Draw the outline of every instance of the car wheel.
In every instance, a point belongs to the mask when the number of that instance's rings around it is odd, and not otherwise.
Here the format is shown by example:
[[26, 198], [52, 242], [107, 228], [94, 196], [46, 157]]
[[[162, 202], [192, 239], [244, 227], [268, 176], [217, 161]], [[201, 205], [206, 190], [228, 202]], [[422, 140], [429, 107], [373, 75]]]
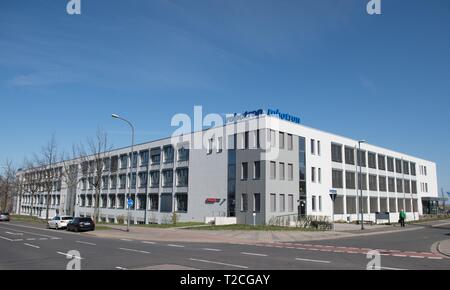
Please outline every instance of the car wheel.
[[75, 232], [79, 232], [79, 231], [78, 227], [75, 227]]

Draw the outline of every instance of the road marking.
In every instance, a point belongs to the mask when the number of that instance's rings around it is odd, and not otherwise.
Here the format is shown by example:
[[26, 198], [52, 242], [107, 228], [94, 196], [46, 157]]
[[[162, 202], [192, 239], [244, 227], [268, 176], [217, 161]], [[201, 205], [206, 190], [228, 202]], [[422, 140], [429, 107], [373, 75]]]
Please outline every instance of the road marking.
[[173, 244], [169, 244], [166, 246], [179, 248], [183, 248], [186, 246]]
[[246, 255], [257, 256], [266, 257], [269, 256], [265, 254], [253, 253], [245, 252], [241, 252], [241, 254]]
[[409, 256], [412, 258], [426, 258], [423, 256]]
[[85, 258], [83, 258], [78, 256], [67, 254], [69, 253], [57, 252], [57, 254], [63, 255], [69, 258], [73, 258], [81, 260]]
[[225, 263], [218, 262], [205, 260], [197, 259], [190, 258], [191, 261], [195, 261], [204, 263], [208, 263], [213, 264], [226, 266], [238, 268], [244, 269], [248, 269], [248, 267], [240, 265], [229, 264]]
[[313, 262], [320, 263], [324, 263], [328, 264], [332, 262], [328, 261], [318, 260], [305, 259], [301, 258], [296, 258], [296, 260], [300, 261]]
[[0, 236], [0, 238], [11, 242], [14, 240], [12, 239], [11, 239], [4, 237]]
[[126, 268], [120, 267], [115, 267], [115, 269], [122, 270], [128, 270]]
[[441, 260], [444, 258], [440, 257], [426, 257], [429, 259]]
[[37, 239], [35, 238], [27, 238], [28, 241], [35, 241]]
[[77, 243], [89, 245], [96, 246], [96, 244], [88, 242], [80, 241], [76, 241]]
[[133, 249], [123, 248], [119, 248], [119, 249], [124, 251], [135, 252], [147, 254], [150, 254], [150, 252], [139, 250]]
[[10, 230], [16, 232], [24, 233], [38, 236], [50, 238], [54, 238], [54, 236], [47, 235], [34, 233], [33, 232], [29, 232], [21, 230], [15, 230], [10, 228], [0, 227], [1, 228], [8, 230]]
[[223, 250], [218, 249], [208, 248], [204, 248], [201, 250], [207, 251], [220, 252]]
[[157, 243], [153, 242], [147, 241], [142, 241], [142, 243], [147, 244], [152, 244], [153, 245]]
[[399, 257], [407, 257], [407, 255], [397, 254], [392, 254], [392, 256]]
[[9, 231], [5, 232], [7, 234], [14, 235], [18, 236], [16, 235], [23, 236], [23, 233], [16, 233], [8, 232]]
[[131, 242], [133, 240], [129, 239], [121, 239], [122, 241], [126, 241]]
[[408, 269], [404, 269], [396, 268], [386, 267], [374, 266], [375, 269], [384, 270], [406, 270]]
[[39, 238], [39, 240], [47, 240], [47, 238]]
[[38, 246], [26, 243], [24, 243], [24, 245], [35, 248], [39, 248], [37, 249], [41, 248]]

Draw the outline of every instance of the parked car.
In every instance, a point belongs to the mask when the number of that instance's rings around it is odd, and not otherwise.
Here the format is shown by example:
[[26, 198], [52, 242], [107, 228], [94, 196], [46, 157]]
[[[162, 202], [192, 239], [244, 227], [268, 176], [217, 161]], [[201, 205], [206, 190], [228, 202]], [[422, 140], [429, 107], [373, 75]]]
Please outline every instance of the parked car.
[[91, 218], [87, 217], [75, 217], [69, 224], [68, 222], [67, 229], [69, 231], [73, 231], [77, 232], [82, 231], [94, 231], [95, 229], [95, 224], [93, 220]]
[[74, 217], [66, 216], [55, 216], [53, 219], [48, 221], [48, 223], [47, 228], [60, 229], [67, 228], [67, 224], [74, 219], [72, 218]]
[[0, 221], [10, 221], [10, 217], [9, 213], [0, 213]]

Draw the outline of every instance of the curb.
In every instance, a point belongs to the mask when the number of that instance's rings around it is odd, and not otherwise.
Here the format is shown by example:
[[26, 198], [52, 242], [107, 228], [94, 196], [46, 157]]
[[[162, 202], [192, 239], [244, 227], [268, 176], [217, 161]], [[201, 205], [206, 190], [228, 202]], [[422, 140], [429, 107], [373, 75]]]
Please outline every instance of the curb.
[[431, 248], [431, 251], [435, 254], [439, 255], [445, 258], [450, 259], [450, 254], [444, 253], [444, 252], [440, 250], [440, 246], [442, 242], [448, 240], [445, 240], [441, 241], [440, 241], [433, 244]]

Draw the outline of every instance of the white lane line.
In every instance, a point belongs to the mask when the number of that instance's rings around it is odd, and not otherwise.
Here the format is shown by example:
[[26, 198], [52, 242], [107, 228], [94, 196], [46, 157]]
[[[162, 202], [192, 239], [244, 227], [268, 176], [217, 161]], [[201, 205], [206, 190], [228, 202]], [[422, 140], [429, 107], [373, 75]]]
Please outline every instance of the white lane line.
[[407, 255], [397, 254], [392, 254], [392, 256], [399, 257], [407, 257]]
[[207, 251], [220, 252], [223, 250], [211, 248], [203, 248], [202, 250]]
[[426, 257], [429, 259], [441, 260], [444, 258], [440, 257]]
[[257, 256], [266, 257], [269, 256], [265, 254], [253, 253], [245, 252], [241, 252], [242, 255], [246, 255]]
[[205, 263], [220, 265], [232, 267], [244, 269], [248, 269], [248, 267], [240, 265], [229, 264], [225, 263], [218, 262], [205, 260], [197, 259], [190, 258], [191, 261], [195, 261]]
[[38, 246], [26, 243], [24, 243], [24, 245], [35, 248], [39, 249], [41, 247]]
[[426, 258], [423, 256], [409, 256], [412, 258]]
[[133, 249], [123, 248], [119, 248], [119, 250], [127, 251], [132, 252], [142, 253], [146, 254], [150, 254], [150, 252], [139, 250]]
[[0, 238], [11, 242], [14, 240], [12, 239], [11, 239], [4, 237], [0, 236]]
[[387, 267], [382, 267], [376, 266], [373, 268], [381, 270], [408, 270], [406, 269], [395, 268]]
[[126, 268], [120, 267], [115, 267], [115, 269], [120, 270], [128, 270]]
[[35, 241], [37, 239], [35, 238], [27, 238], [28, 241]]
[[301, 261], [311, 262], [320, 263], [324, 263], [329, 264], [332, 262], [328, 261], [318, 260], [306, 259], [300, 258], [296, 258], [296, 260]]
[[8, 232], [9, 231], [5, 232], [7, 234], [19, 236], [23, 236], [23, 233], [16, 233]]
[[183, 248], [186, 246], [181, 245], [171, 244], [166, 245], [169, 247]]
[[0, 227], [1, 228], [8, 230], [15, 231], [13, 232], [18, 232], [28, 234], [44, 237], [50, 238], [54, 238], [54, 236], [47, 235], [34, 233], [33, 232], [29, 232], [21, 230], [15, 230], [10, 228]]
[[130, 242], [133, 240], [129, 239], [121, 239], [121, 241], [125, 241]]
[[153, 242], [147, 241], [142, 241], [142, 243], [146, 244], [150, 244], [153, 245], [157, 243]]
[[47, 240], [47, 238], [39, 238], [39, 240]]
[[97, 244], [88, 242], [80, 241], [76, 241], [77, 243], [89, 245], [96, 246], [96, 245]]
[[83, 258], [78, 256], [67, 254], [69, 253], [57, 252], [57, 254], [63, 255], [70, 258], [73, 258], [81, 260], [85, 258]]

